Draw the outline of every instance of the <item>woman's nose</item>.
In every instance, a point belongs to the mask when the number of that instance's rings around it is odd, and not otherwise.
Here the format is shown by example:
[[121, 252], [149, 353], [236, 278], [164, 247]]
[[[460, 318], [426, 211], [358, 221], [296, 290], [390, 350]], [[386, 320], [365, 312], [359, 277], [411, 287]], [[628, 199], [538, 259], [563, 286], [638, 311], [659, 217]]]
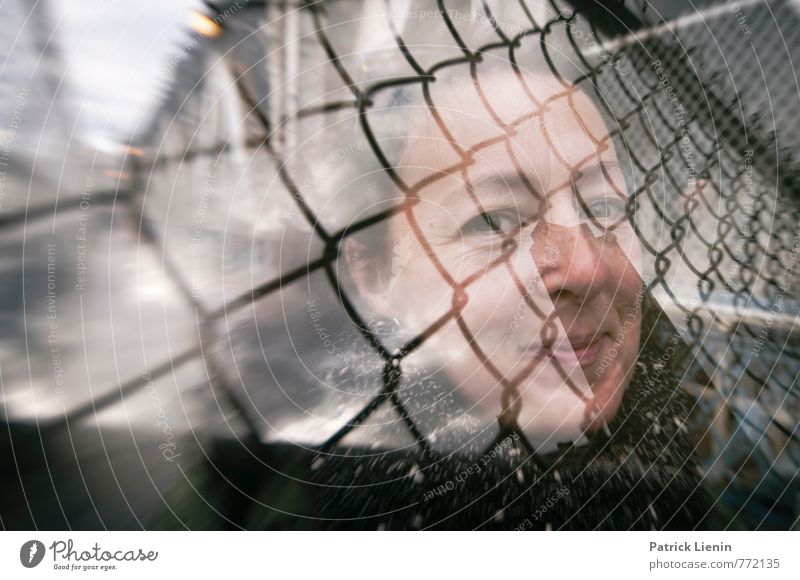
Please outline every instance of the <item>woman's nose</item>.
[[588, 226], [580, 223], [567, 227], [542, 220], [536, 226], [531, 234], [532, 238], [531, 253], [545, 290], [555, 305], [556, 301], [569, 301], [578, 307], [599, 293], [609, 281], [610, 274], [602, 259], [602, 244], [595, 240]]

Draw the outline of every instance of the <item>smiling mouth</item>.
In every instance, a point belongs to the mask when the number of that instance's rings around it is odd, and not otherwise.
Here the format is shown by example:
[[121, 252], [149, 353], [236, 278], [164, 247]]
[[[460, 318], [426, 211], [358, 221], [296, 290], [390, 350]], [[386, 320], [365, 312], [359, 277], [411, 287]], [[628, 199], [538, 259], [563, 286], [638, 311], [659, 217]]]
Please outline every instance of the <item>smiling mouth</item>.
[[593, 334], [567, 336], [567, 340], [561, 339], [549, 348], [540, 344], [528, 347], [525, 351], [535, 356], [552, 358], [565, 365], [573, 365], [577, 362], [581, 367], [586, 368], [590, 367], [598, 361], [604, 349], [607, 334], [598, 332]]

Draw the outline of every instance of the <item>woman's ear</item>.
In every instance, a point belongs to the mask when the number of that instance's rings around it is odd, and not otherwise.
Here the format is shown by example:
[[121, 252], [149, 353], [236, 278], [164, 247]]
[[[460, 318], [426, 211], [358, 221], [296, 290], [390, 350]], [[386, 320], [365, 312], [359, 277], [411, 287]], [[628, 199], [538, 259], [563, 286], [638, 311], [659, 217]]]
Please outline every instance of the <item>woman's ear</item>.
[[375, 248], [370, 248], [362, 241], [355, 236], [349, 236], [344, 239], [342, 248], [351, 279], [359, 296], [373, 312], [381, 316], [389, 316], [389, 306], [390, 302], [388, 294], [389, 289], [386, 278], [382, 270], [385, 266], [376, 254]]

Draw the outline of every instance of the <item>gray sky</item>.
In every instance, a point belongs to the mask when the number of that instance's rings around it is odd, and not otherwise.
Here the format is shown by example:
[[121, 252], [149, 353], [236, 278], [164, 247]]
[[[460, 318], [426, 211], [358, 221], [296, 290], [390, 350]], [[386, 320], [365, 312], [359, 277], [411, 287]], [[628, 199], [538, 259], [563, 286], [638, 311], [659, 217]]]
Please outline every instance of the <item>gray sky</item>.
[[127, 135], [140, 123], [146, 122], [168, 79], [164, 78], [167, 62], [189, 39], [188, 24], [192, 10], [201, 6], [198, 0], [57, 0], [51, 4], [52, 15], [58, 30], [58, 41], [75, 101], [70, 105], [82, 109], [79, 135], [94, 145], [102, 147], [104, 136]]

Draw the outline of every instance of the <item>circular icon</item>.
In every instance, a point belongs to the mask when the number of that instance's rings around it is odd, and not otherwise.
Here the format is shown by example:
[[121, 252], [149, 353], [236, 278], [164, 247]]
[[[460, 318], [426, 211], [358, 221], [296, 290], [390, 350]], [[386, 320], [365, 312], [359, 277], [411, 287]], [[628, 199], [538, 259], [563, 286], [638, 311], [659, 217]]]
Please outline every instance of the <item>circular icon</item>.
[[45, 547], [43, 543], [37, 540], [30, 540], [23, 544], [20, 550], [20, 560], [23, 566], [27, 568], [33, 568], [40, 564], [44, 557], [45, 553]]

